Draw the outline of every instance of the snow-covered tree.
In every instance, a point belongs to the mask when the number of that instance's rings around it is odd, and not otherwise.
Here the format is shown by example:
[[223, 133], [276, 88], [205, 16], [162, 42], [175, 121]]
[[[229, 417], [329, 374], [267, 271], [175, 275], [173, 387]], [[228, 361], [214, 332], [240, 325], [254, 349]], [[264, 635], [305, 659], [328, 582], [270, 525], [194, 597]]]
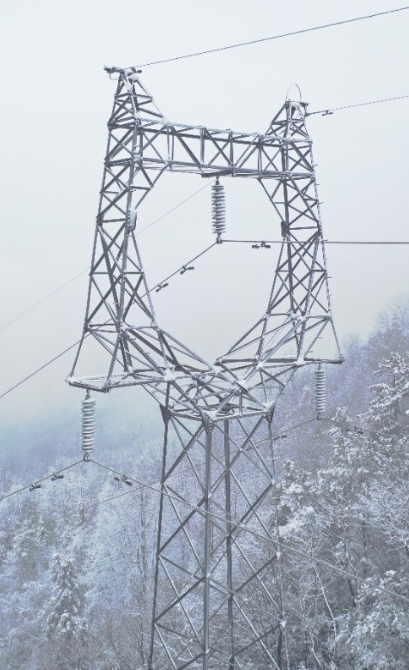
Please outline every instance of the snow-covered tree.
[[47, 639], [42, 646], [42, 655], [45, 659], [44, 667], [54, 667], [58, 666], [64, 670], [73, 670], [82, 669], [87, 653], [87, 628], [84, 616], [85, 599], [83, 586], [77, 576], [75, 563], [71, 557], [56, 553], [53, 557], [50, 579], [51, 583], [50, 596], [46, 608], [47, 616], [45, 622], [45, 635]]
[[59, 554], [55, 554], [52, 567], [51, 578], [53, 583], [53, 587], [48, 607], [49, 613], [47, 620], [47, 634], [48, 638], [63, 639], [70, 641], [74, 638], [79, 638], [82, 634], [84, 630], [83, 610], [84, 608], [84, 597], [81, 586], [78, 581], [75, 572], [75, 568], [72, 559], [68, 557], [64, 558]]
[[409, 594], [407, 575], [399, 575], [393, 571], [386, 571], [383, 577], [370, 579], [360, 586], [358, 593], [356, 606], [345, 615], [344, 630], [340, 637], [339, 644], [344, 647], [345, 658], [353, 670], [407, 670], [409, 654], [409, 614], [408, 603], [403, 600], [401, 596]]

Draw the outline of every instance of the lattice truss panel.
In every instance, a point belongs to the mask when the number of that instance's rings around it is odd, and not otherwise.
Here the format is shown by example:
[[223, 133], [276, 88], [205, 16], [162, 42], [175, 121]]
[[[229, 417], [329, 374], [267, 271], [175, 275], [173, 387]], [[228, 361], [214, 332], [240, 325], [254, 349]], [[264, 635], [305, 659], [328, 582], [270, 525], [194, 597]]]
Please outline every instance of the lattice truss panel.
[[[108, 125], [109, 135], [90, 276], [89, 294], [83, 336], [69, 381], [73, 385], [103, 391], [130, 385], [143, 385], [162, 402], [169, 386], [174, 411], [196, 416], [203, 411], [229, 410], [231, 415], [258, 412], [275, 399], [297, 367], [321, 360], [313, 351], [325, 331], [334, 338], [337, 352], [332, 362], [338, 362], [339, 358], [329, 301], [324, 250], [310, 139], [305, 126], [305, 103], [287, 101], [271, 123], [265, 134], [250, 134], [170, 123], [162, 115], [132, 69], [118, 71], [119, 77], [113, 109]], [[265, 310], [253, 327], [215, 361], [207, 361], [178, 341], [159, 325], [135, 237], [138, 208], [165, 170], [195, 173], [200, 175], [258, 179], [276, 213], [283, 240], [270, 297]], [[107, 352], [107, 369], [102, 375], [79, 376], [84, 340], [89, 337]]]
[[214, 423], [207, 415], [201, 423], [179, 419], [163, 408], [166, 430], [162, 501], [161, 505], [151, 667], [157, 670], [172, 668], [207, 668], [218, 669], [281, 668], [284, 657], [285, 615], [279, 546], [277, 542], [276, 523], [272, 500], [275, 494], [275, 479], [269, 417], [260, 416], [245, 420], [237, 419]]

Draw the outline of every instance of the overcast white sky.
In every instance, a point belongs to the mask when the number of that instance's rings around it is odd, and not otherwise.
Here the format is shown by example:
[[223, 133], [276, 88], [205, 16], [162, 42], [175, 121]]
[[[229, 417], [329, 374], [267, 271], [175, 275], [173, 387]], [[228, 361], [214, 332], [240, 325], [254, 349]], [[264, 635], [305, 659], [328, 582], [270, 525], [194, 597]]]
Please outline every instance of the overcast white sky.
[[[2, 191], [0, 208], [3, 236], [1, 251], [1, 326], [89, 266], [106, 139], [106, 127], [115, 87], [103, 70], [103, 65], [136, 65], [180, 54], [258, 38], [402, 6], [389, 0], [319, 0], [283, 2], [276, 0], [159, 0], [155, 2], [90, 0], [2, 0], [0, 33], [2, 105], [0, 110]], [[409, 11], [197, 58], [143, 68], [142, 80], [166, 116], [173, 121], [262, 132], [283, 102], [290, 84], [297, 83], [313, 110], [408, 94]], [[335, 240], [409, 240], [407, 213], [409, 99], [334, 113], [331, 117], [312, 116], [307, 123], [314, 142], [325, 238]], [[217, 336], [229, 343], [241, 324], [239, 315], [258, 306], [253, 295], [266, 296], [275, 259], [259, 255], [247, 285], [242, 282], [247, 259], [227, 256], [197, 268], [191, 290], [180, 284], [179, 299], [173, 286], [160, 295], [164, 317], [198, 349]], [[341, 339], [351, 332], [369, 334], [378, 312], [398, 295], [407, 292], [408, 247], [327, 247], [335, 322]], [[0, 333], [2, 363], [0, 393], [80, 337], [88, 279], [85, 275]], [[207, 188], [188, 204], [150, 229], [140, 241], [149, 274], [156, 281], [210, 242], [210, 194]], [[70, 354], [0, 402], [0, 417], [42, 415], [57, 405], [71, 409], [81, 401], [81, 392], [65, 387], [64, 380], [73, 360]], [[229, 183], [226, 187], [229, 230], [248, 235], [264, 226], [272, 238], [280, 232], [269, 228], [269, 211], [262, 194]], [[140, 225], [145, 225], [205, 184], [198, 178], [165, 179], [141, 212]], [[215, 282], [199, 285], [216, 268], [230, 283], [216, 295]], [[238, 285], [244, 292], [239, 310], [229, 286]], [[208, 296], [206, 312], [199, 297]]]

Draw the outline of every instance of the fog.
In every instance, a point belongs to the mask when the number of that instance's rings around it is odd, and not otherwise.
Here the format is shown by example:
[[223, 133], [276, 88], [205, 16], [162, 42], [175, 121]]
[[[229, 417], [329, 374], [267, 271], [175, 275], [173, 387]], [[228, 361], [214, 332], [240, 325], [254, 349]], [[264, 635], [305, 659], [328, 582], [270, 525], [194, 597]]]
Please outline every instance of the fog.
[[[80, 338], [83, 323], [90, 257], [106, 141], [106, 127], [116, 87], [103, 70], [103, 65], [134, 65], [386, 10], [379, 0], [337, 3], [295, 0], [291, 3], [233, 0], [198, 2], [160, 0], [153, 4], [120, 0], [116, 3], [3, 0], [1, 38], [3, 104], [0, 111], [2, 134], [2, 194], [0, 210], [4, 240], [1, 251], [1, 394]], [[408, 11], [346, 25], [171, 63], [142, 67], [142, 80], [167, 118], [173, 121], [248, 131], [263, 131], [283, 103], [289, 87], [297, 82], [312, 111], [407, 94]], [[335, 112], [332, 116], [312, 115], [307, 122], [313, 140], [326, 240], [408, 240], [406, 214], [408, 99]], [[196, 272], [179, 277], [156, 296], [161, 322], [209, 357], [223, 351], [263, 309], [273, 275], [277, 249], [258, 251], [232, 247], [213, 250], [194, 263]], [[327, 250], [335, 325], [342, 341], [350, 332], [367, 337], [380, 310], [406, 290], [405, 277], [409, 247], [328, 245]], [[151, 286], [211, 245], [210, 188], [206, 188], [140, 235], [141, 250]], [[50, 427], [51, 415], [72, 421], [73, 445], [76, 441], [81, 393], [64, 384], [75, 354], [74, 349], [0, 401], [0, 417], [8, 430], [27, 421]], [[279, 231], [265, 196], [256, 184], [226, 181], [228, 235], [251, 238], [277, 238]], [[145, 227], [207, 184], [198, 177], [167, 175], [154, 189], [141, 210], [138, 225]], [[111, 436], [122, 423], [119, 408], [135, 423], [150, 424], [157, 415], [155, 407], [140, 393], [127, 391], [97, 399]], [[13, 319], [80, 273], [78, 278], [7, 327]]]

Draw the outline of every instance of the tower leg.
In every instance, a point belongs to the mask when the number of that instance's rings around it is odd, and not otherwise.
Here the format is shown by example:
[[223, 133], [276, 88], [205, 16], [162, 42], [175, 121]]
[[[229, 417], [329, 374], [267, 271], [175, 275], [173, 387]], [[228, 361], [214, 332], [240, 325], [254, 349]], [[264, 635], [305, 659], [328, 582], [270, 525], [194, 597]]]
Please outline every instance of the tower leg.
[[229, 662], [228, 666], [229, 670], [234, 670], [235, 663], [234, 658], [234, 627], [233, 604], [233, 572], [232, 549], [232, 512], [231, 489], [230, 456], [230, 429], [229, 420], [224, 420], [224, 445], [225, 467], [225, 494], [226, 506], [225, 506], [227, 533], [226, 534], [226, 556], [228, 600], [227, 604], [228, 612], [229, 648]]
[[264, 415], [243, 419], [224, 418], [214, 422], [206, 415], [200, 420], [181, 418], [169, 411], [165, 442], [162, 484], [162, 497], [159, 522], [150, 669], [155, 670], [183, 669], [208, 670], [287, 670], [284, 593], [285, 587], [279, 538], [278, 518], [272, 446], [273, 436], [271, 424]]

